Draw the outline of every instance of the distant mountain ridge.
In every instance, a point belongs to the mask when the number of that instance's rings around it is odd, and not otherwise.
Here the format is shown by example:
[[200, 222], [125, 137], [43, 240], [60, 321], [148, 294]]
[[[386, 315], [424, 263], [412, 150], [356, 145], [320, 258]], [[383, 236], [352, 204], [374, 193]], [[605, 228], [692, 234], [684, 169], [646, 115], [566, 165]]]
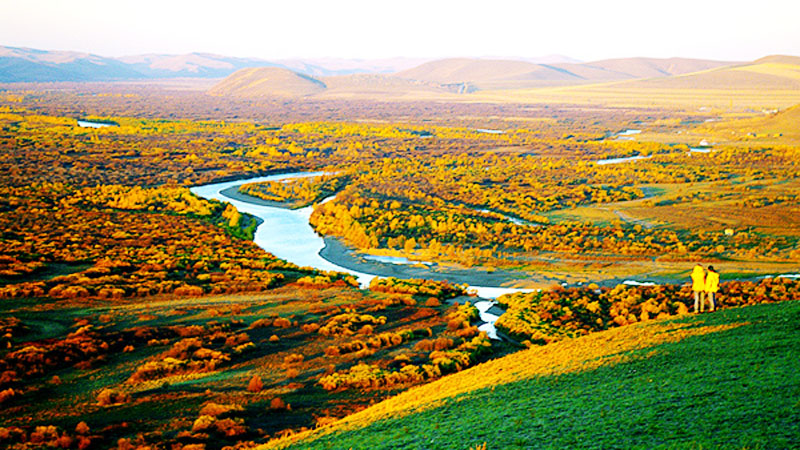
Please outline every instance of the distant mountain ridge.
[[0, 47], [0, 82], [9, 82], [27, 81], [34, 82], [59, 81], [99, 81], [143, 78], [142, 74], [127, 64], [120, 61], [86, 53], [58, 51], [53, 52], [23, 48]]
[[222, 78], [240, 69], [248, 67], [273, 67], [279, 65], [269, 61], [251, 58], [239, 58], [201, 53], [194, 53], [183, 55], [163, 55], [153, 54], [111, 58], [87, 53], [59, 51], [46, 51], [27, 48], [5, 47], [0, 46], [0, 82], [100, 81], [138, 80], [162, 78]]
[[240, 69], [251, 67], [282, 67], [281, 65], [269, 61], [252, 58], [236, 58], [204, 53], [192, 53], [184, 55], [169, 55], [153, 54], [129, 56], [118, 58], [117, 60], [129, 65], [135, 70], [148, 78], [166, 78], [183, 77], [216, 78], [224, 77]]
[[111, 81], [187, 78], [225, 78], [209, 91], [211, 95], [241, 97], [289, 97], [389, 99], [443, 99], [477, 91], [500, 92], [500, 97], [542, 88], [612, 83], [615, 89], [682, 89], [800, 91], [800, 56], [770, 55], [750, 63], [683, 58], [619, 58], [581, 63], [561, 55], [551, 55], [538, 58], [453, 58], [433, 60], [421, 58], [356, 59], [334, 58], [287, 59], [271, 61], [263, 59], [231, 57], [205, 53], [178, 55], [150, 54], [111, 58], [80, 52], [52, 51], [0, 46], [0, 82]]
[[[314, 77], [342, 76], [357, 74], [391, 74], [418, 66], [432, 60], [432, 58], [408, 58], [404, 57], [372, 59], [334, 58], [303, 58], [271, 60], [233, 57], [206, 53], [194, 53], [178, 55], [158, 54], [144, 54], [115, 58], [80, 52], [42, 50], [29, 48], [0, 46], [0, 82], [109, 81], [175, 78], [223, 78], [241, 69], [257, 67], [279, 67]], [[576, 62], [571, 58], [559, 55], [548, 55], [537, 58], [516, 58], [520, 60], [539, 62]]]

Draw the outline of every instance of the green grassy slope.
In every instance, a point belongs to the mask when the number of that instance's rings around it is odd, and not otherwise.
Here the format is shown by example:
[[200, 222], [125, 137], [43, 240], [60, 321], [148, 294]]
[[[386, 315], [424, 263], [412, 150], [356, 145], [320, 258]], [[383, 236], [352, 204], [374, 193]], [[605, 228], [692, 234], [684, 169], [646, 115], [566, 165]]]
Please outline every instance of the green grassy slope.
[[473, 392], [449, 399], [437, 407], [398, 418], [375, 422], [362, 429], [337, 432], [310, 442], [295, 444], [289, 448], [338, 449], [467, 449], [485, 443], [487, 449], [566, 448], [800, 448], [800, 301], [725, 310], [700, 316], [686, 316], [672, 321], [692, 326], [736, 324], [740, 326], [635, 351], [617, 365], [604, 365], [588, 371], [536, 377]]

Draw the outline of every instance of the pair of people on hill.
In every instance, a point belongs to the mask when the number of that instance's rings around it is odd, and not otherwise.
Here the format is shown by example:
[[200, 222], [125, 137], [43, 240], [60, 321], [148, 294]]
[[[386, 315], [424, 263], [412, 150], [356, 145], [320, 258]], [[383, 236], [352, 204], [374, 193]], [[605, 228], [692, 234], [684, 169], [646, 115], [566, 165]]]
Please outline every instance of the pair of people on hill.
[[719, 274], [715, 271], [713, 266], [708, 266], [708, 274], [699, 263], [694, 266], [691, 276], [692, 282], [692, 288], [694, 295], [694, 313], [703, 312], [705, 303], [707, 300], [709, 305], [709, 311], [715, 311], [716, 292], [718, 292], [719, 284]]

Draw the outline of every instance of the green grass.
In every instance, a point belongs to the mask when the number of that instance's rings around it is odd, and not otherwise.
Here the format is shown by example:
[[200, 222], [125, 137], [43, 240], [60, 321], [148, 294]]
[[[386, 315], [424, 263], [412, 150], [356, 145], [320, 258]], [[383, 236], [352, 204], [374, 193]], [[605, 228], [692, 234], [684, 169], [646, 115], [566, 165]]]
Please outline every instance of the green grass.
[[290, 448], [337, 449], [467, 449], [486, 442], [489, 449], [568, 448], [682, 448], [705, 449], [710, 448], [753, 449], [800, 448], [800, 301], [725, 310], [716, 313], [682, 318], [676, 321], [709, 325], [747, 323], [739, 327], [642, 350], [626, 362], [586, 372], [534, 378], [473, 392], [448, 401], [442, 406], [401, 418], [377, 422], [358, 430], [333, 434], [309, 443], [300, 443]]

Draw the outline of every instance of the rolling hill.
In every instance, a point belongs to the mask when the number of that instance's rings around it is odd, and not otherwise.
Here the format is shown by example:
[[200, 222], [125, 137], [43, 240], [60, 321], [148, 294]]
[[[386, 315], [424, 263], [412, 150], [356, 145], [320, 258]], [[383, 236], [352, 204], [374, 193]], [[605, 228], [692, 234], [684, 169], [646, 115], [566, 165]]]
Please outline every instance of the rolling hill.
[[800, 57], [795, 56], [783, 55], [770, 55], [754, 61], [754, 64], [770, 63], [787, 64], [796, 65], [800, 65]]
[[751, 62], [713, 68], [696, 72], [651, 78], [629, 79], [554, 87], [532, 87], [509, 90], [498, 90], [474, 93], [476, 100], [494, 102], [551, 103], [612, 106], [617, 107], [647, 107], [656, 105], [660, 107], [674, 107], [679, 109], [716, 108], [746, 112], [763, 109], [787, 108], [800, 102], [800, 57], [774, 55]]
[[289, 69], [316, 77], [329, 76], [338, 76], [356, 74], [389, 74], [408, 69], [427, 62], [428, 58], [401, 58], [370, 59], [326, 58], [292, 59], [281, 59], [274, 62]]
[[434, 83], [403, 79], [387, 75], [377, 74], [358, 74], [324, 77], [312, 77], [301, 73], [279, 68], [263, 68], [259, 69], [242, 69], [219, 82], [208, 91], [210, 95], [237, 97], [282, 97], [295, 98], [311, 96], [329, 99], [341, 98], [354, 99], [362, 98], [367, 99], [392, 99], [409, 98], [418, 99], [422, 97], [440, 98], [449, 93], [447, 87]]
[[580, 76], [586, 74], [586, 78], [595, 81], [618, 79], [656, 78], [667, 77], [732, 65], [737, 63], [732, 62], [679, 58], [670, 58], [664, 59], [635, 57], [635, 58], [610, 59], [580, 64], [561, 64], [557, 66]]
[[800, 105], [796, 105], [774, 113], [767, 111], [768, 114], [750, 118], [735, 120], [708, 123], [697, 130], [701, 132], [719, 133], [727, 137], [736, 136], [747, 141], [754, 139], [762, 141], [778, 138], [800, 138]]
[[210, 95], [239, 97], [300, 97], [312, 95], [326, 90], [326, 84], [315, 78], [286, 69], [272, 67], [270, 68], [255, 68], [241, 69], [223, 80], [208, 91]]
[[388, 75], [378, 74], [355, 74], [320, 78], [328, 88], [318, 96], [328, 98], [361, 98], [376, 99], [403, 98], [440, 97], [449, 93], [452, 89], [435, 83], [404, 79]]
[[668, 77], [720, 67], [728, 66], [735, 63], [718, 61], [677, 58], [662, 59], [642, 58], [611, 59], [587, 63], [536, 64], [522, 61], [504, 60], [470, 59], [462, 58], [435, 60], [395, 74], [397, 77], [444, 84], [468, 83], [480, 89], [503, 89], [591, 83], [645, 78]]
[[795, 323], [800, 310], [798, 301], [723, 310], [716, 313], [633, 325], [523, 351], [475, 367], [410, 390], [329, 425], [268, 444], [262, 448], [318, 449], [328, 448], [427, 449], [622, 448], [797, 448], [800, 444], [800, 423], [795, 418], [800, 367], [795, 356], [800, 340]]
[[581, 81], [581, 78], [570, 72], [553, 66], [510, 60], [492, 60], [458, 58], [432, 61], [410, 69], [396, 73], [396, 77], [446, 85], [463, 84], [469, 84], [482, 88], [504, 88], [529, 84], [533, 82], [538, 85], [564, 84], [570, 82]]
[[[235, 58], [204, 53], [180, 55], [143, 55], [114, 58], [76, 52], [45, 51], [26, 48], [0, 47], [0, 82], [43, 82], [66, 81], [79, 82], [184, 79], [212, 79], [230, 76], [208, 91], [212, 95], [242, 97], [309, 97], [343, 99], [417, 100], [581, 104], [635, 107], [656, 105], [681, 108], [725, 108], [737, 110], [780, 109], [800, 103], [800, 56], [772, 55], [747, 63], [680, 58], [622, 58], [579, 63], [564, 57], [505, 59], [456, 58], [427, 61], [411, 58], [372, 60], [326, 58], [271, 61], [251, 58]], [[274, 69], [256, 71], [251, 68]]]
[[[673, 58], [668, 59], [636, 58], [600, 61], [582, 64], [567, 63], [548, 65], [521, 61], [470, 59], [462, 58], [431, 61], [391, 75], [367, 74], [309, 78], [317, 81], [313, 89], [296, 91], [297, 86], [280, 87], [281, 80], [295, 84], [300, 73], [279, 79], [272, 75], [260, 89], [250, 91], [241, 90], [239, 75], [223, 81], [210, 92], [216, 95], [227, 95], [235, 91], [237, 96], [257, 95], [304, 96], [312, 95], [319, 98], [357, 99], [467, 101], [531, 103], [598, 104], [609, 106], [642, 106], [657, 105], [682, 108], [718, 107], [745, 110], [768, 108], [784, 108], [800, 102], [800, 65], [795, 63], [800, 58], [784, 56], [770, 56], [751, 63], [731, 65], [727, 62]], [[248, 75], [250, 83], [255, 83], [256, 73]], [[231, 82], [238, 87], [229, 89]]]
[[634, 87], [668, 89], [672, 88], [703, 89], [744, 90], [746, 89], [791, 90], [800, 89], [800, 58], [773, 56], [749, 63], [717, 68], [671, 77], [656, 79], [638, 80], [630, 82], [626, 86]]
[[143, 74], [126, 64], [116, 60], [86, 53], [59, 51], [44, 51], [26, 48], [0, 47], [0, 82], [93, 81], [119, 80], [143, 78]]

